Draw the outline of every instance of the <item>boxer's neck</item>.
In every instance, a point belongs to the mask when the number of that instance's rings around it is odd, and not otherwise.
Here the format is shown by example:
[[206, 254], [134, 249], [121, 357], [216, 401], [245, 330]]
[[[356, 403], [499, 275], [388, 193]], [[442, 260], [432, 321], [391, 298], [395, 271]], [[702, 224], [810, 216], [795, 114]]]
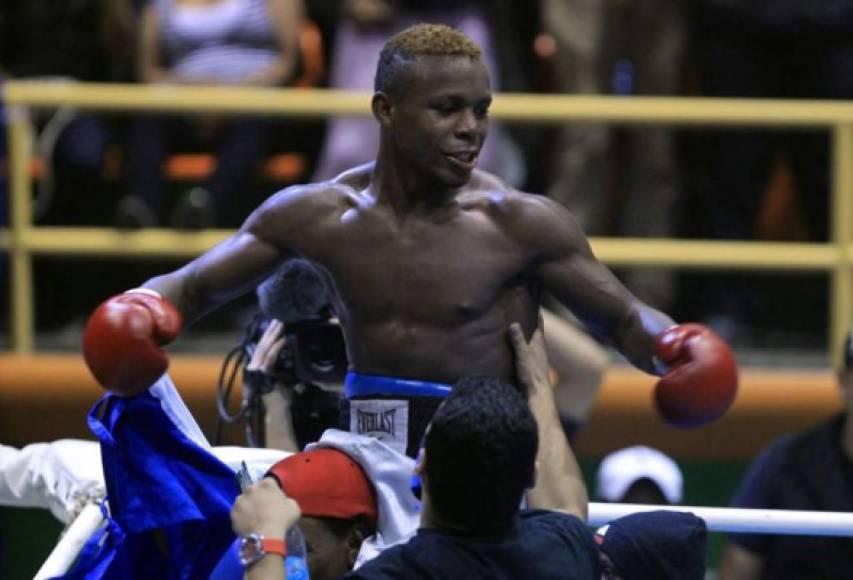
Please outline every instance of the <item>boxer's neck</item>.
[[437, 210], [443, 211], [454, 204], [460, 189], [444, 187], [413, 172], [406, 163], [389, 155], [384, 155], [380, 152], [374, 166], [371, 181], [371, 187], [377, 200], [381, 203], [389, 206], [399, 215], [420, 211], [429, 212]]

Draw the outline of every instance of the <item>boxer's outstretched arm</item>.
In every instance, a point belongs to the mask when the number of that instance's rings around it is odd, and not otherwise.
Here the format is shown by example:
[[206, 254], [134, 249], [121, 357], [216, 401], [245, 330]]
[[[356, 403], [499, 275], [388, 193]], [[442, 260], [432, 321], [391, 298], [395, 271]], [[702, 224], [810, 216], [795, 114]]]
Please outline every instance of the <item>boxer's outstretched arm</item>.
[[186, 324], [221, 305], [253, 289], [275, 269], [290, 249], [299, 250], [304, 225], [314, 223], [324, 209], [324, 196], [308, 186], [296, 186], [284, 190], [271, 197], [251, 214], [238, 232], [199, 257], [176, 271], [150, 279], [143, 286], [158, 292], [178, 307]]
[[532, 276], [576, 314], [592, 332], [616, 346], [629, 361], [642, 370], [663, 377], [655, 386], [654, 401], [663, 418], [675, 427], [690, 428], [707, 424], [725, 413], [736, 397], [738, 380], [737, 365], [730, 347], [711, 330], [700, 324], [675, 324], [668, 316], [642, 303], [627, 290], [610, 271], [596, 259], [581, 228], [566, 210], [554, 202], [537, 196], [520, 197], [508, 223], [529, 254], [529, 268]]
[[272, 272], [281, 259], [283, 253], [272, 244], [260, 238], [244, 225], [239, 232], [222, 242], [206, 253], [176, 271], [150, 279], [142, 286], [156, 291], [176, 305], [186, 323], [190, 323], [197, 318], [236, 297], [250, 290]]
[[168, 358], [162, 348], [179, 336], [183, 322], [191, 322], [206, 312], [249, 290], [276, 268], [289, 249], [300, 250], [307, 235], [305, 224], [314, 224], [327, 208], [322, 193], [316, 195], [307, 187], [294, 187], [274, 195], [251, 215], [239, 232], [177, 271], [148, 280], [144, 289], [135, 289], [108, 299], [97, 308], [88, 321], [83, 338], [83, 354], [88, 366], [100, 384], [111, 391], [124, 395], [135, 395], [146, 389], [168, 369]]
[[546, 289], [575, 313], [595, 336], [614, 345], [634, 365], [650, 373], [658, 374], [663, 370], [656, 367], [655, 357], [655, 337], [675, 323], [665, 314], [646, 305], [630, 293], [611, 271], [596, 259], [585, 235], [574, 217], [560, 205], [545, 198], [534, 196], [529, 198], [523, 213], [527, 232], [525, 242], [535, 251], [534, 268], [536, 276]]

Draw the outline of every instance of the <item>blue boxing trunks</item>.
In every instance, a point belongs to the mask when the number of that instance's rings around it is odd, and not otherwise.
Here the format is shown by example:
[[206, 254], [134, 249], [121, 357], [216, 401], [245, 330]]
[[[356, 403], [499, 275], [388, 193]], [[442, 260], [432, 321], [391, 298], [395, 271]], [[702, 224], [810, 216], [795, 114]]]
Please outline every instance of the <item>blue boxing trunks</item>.
[[392, 448], [413, 458], [417, 455], [425, 430], [437, 408], [453, 388], [445, 384], [350, 372], [345, 379], [344, 398], [341, 402], [341, 429], [355, 433], [378, 438]]

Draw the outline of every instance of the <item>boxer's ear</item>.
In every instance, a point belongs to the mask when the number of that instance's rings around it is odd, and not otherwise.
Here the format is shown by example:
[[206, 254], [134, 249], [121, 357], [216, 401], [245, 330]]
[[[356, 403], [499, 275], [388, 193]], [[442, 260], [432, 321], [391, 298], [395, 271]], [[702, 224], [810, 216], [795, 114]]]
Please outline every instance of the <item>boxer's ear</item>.
[[373, 115], [382, 128], [387, 128], [391, 125], [392, 109], [392, 104], [387, 94], [381, 91], [377, 91], [372, 97], [371, 106]]

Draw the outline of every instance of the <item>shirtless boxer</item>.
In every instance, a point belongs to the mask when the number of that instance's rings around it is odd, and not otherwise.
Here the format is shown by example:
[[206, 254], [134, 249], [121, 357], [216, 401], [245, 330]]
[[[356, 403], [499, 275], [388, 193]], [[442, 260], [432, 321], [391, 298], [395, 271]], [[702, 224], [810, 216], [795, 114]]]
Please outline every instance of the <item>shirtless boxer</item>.
[[[518, 320], [529, 337], [537, 323], [540, 295], [547, 291], [572, 310], [595, 335], [611, 343], [639, 369], [663, 376], [656, 392], [659, 407], [667, 420], [687, 427], [719, 417], [733, 400], [737, 383], [735, 362], [727, 345], [709, 330], [696, 324], [677, 325], [667, 316], [638, 301], [594, 255], [576, 220], [561, 206], [544, 197], [518, 192], [492, 175], [474, 168], [486, 135], [491, 94], [488, 74], [476, 45], [461, 33], [440, 25], [416, 25], [390, 39], [380, 55], [371, 110], [382, 131], [376, 162], [350, 170], [328, 182], [289, 187], [275, 194], [252, 213], [236, 234], [185, 266], [105, 302], [93, 313], [84, 336], [84, 356], [101, 385], [120, 394], [136, 394], [148, 387], [168, 366], [162, 346], [178, 336], [181, 326], [254, 288], [292, 251], [312, 261], [328, 283], [346, 339], [351, 369], [345, 392], [352, 403], [349, 426], [358, 431], [385, 431], [396, 426], [409, 433], [401, 443], [410, 453], [449, 384], [468, 374], [488, 374], [514, 381], [513, 355], [506, 334], [509, 324]], [[410, 407], [412, 400], [430, 402]]]

